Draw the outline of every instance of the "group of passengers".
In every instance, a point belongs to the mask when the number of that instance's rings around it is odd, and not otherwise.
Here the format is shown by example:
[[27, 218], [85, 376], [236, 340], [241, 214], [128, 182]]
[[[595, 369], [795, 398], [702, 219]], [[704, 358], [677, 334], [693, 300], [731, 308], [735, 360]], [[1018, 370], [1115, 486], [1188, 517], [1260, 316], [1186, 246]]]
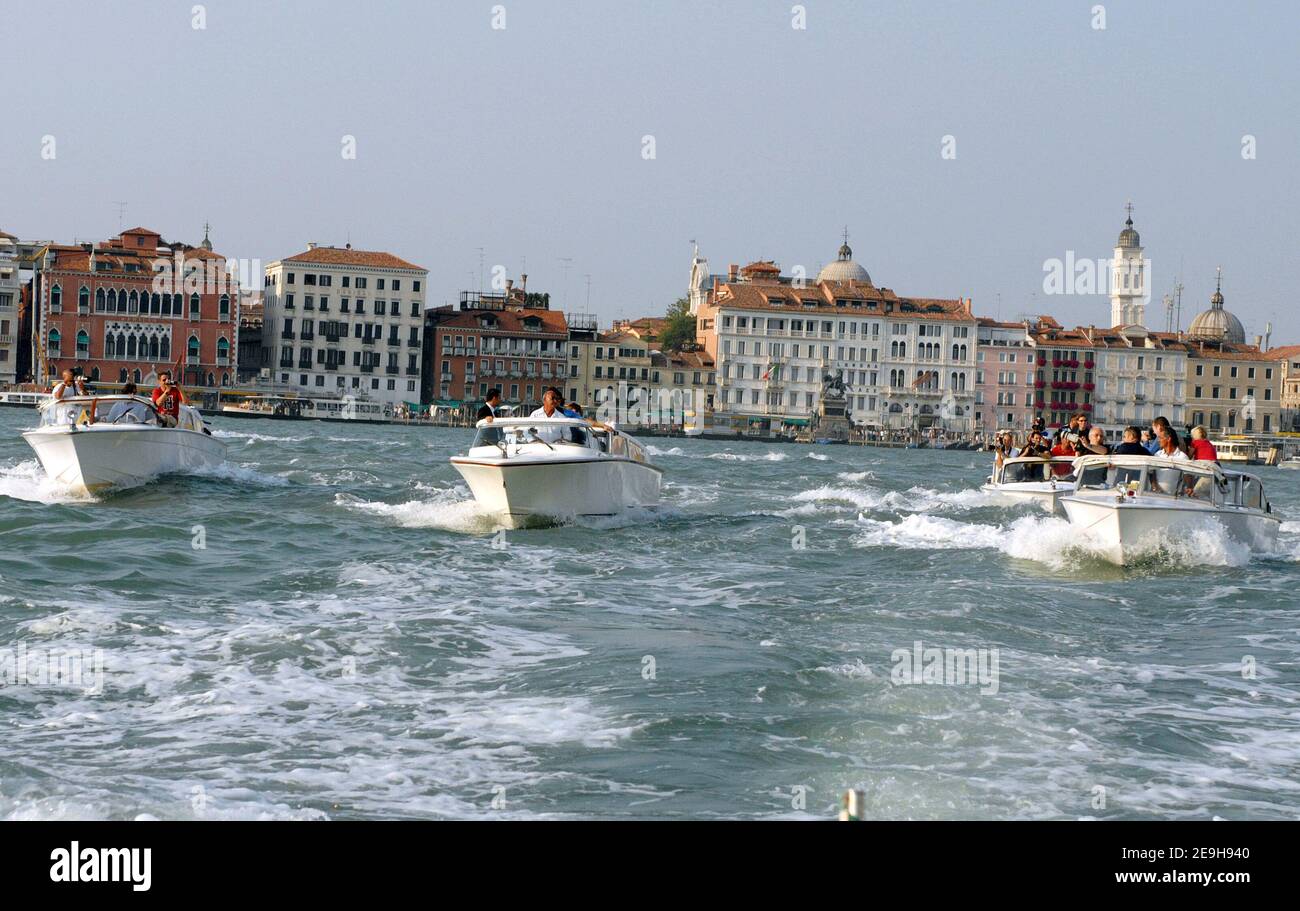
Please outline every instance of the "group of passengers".
[[1074, 458], [1090, 455], [1153, 456], [1177, 461], [1184, 460], [1218, 461], [1217, 453], [1203, 426], [1192, 427], [1188, 439], [1184, 440], [1164, 416], [1154, 418], [1149, 431], [1133, 425], [1124, 429], [1121, 442], [1112, 446], [1106, 442], [1104, 430], [1097, 426], [1089, 426], [1086, 413], [1078, 412], [1071, 416], [1067, 424], [1059, 428], [1054, 436], [1049, 437], [1041, 417], [1035, 419], [1023, 442], [1017, 445], [1014, 434], [1008, 431], [998, 434], [994, 439], [995, 464], [1000, 467], [1005, 459], [1021, 457], [1058, 458]]
[[[181, 387], [174, 382], [172, 372], [165, 370], [158, 372], [158, 385], [150, 395], [153, 413], [157, 415], [159, 423], [167, 427], [176, 427], [179, 421], [180, 407], [188, 403]], [[150, 409], [139, 398], [138, 386], [133, 382], [126, 382], [117, 394], [130, 398], [115, 400], [102, 421], [108, 423], [150, 423]], [[52, 393], [54, 400], [76, 397], [92, 397], [84, 377], [70, 369], [63, 369], [61, 380], [53, 388]], [[96, 409], [92, 408], [86, 410], [87, 422], [93, 423], [101, 419], [96, 416]]]
[[[609, 430], [607, 426], [596, 419], [585, 416], [580, 405], [575, 402], [566, 402], [562, 393], [557, 387], [548, 387], [543, 394], [542, 405], [529, 414], [529, 419], [571, 419], [585, 422], [589, 427], [599, 430]], [[544, 426], [534, 429], [533, 434], [536, 439], [543, 442], [571, 442], [585, 445], [588, 436], [582, 428], [569, 425]], [[492, 389], [486, 394], [485, 401], [476, 414], [476, 421], [491, 424], [500, 414], [502, 408], [501, 395], [499, 389]], [[606, 445], [603, 440], [597, 440], [598, 444], [603, 450]]]

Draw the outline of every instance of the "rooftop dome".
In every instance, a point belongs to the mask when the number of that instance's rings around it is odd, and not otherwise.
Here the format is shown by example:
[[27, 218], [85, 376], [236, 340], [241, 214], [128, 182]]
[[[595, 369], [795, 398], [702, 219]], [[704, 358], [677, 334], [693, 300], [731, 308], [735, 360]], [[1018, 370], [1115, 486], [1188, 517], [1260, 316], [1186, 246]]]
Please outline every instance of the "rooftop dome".
[[1139, 233], [1133, 227], [1133, 222], [1130, 214], [1125, 223], [1125, 228], [1120, 232], [1117, 245], [1122, 248], [1137, 248], [1141, 246]]
[[847, 230], [845, 240], [839, 249], [836, 261], [828, 264], [821, 269], [817, 277], [817, 282], [845, 283], [852, 282], [871, 284], [871, 279], [866, 269], [852, 259], [852, 251], [847, 242]]
[[1224, 298], [1221, 292], [1221, 274], [1216, 284], [1216, 290], [1211, 299], [1211, 307], [1197, 316], [1191, 324], [1187, 334], [1192, 338], [1240, 344], [1244, 344], [1245, 336], [1243, 324], [1232, 314], [1224, 309]]

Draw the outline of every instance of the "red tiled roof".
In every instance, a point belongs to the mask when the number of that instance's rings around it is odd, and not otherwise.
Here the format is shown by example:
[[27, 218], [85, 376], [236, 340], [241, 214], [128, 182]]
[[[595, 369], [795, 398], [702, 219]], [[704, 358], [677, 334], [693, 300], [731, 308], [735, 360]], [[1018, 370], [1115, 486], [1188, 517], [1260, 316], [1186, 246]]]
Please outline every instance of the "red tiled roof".
[[380, 251], [367, 251], [345, 248], [319, 246], [286, 258], [285, 262], [357, 266], [427, 271], [422, 267], [411, 263], [389, 253]]
[[[859, 283], [820, 282], [797, 288], [790, 284], [761, 284], [738, 282], [722, 284], [717, 295], [706, 305], [715, 308], [729, 308], [786, 312], [795, 315], [829, 315], [859, 312], [874, 315], [904, 315], [908, 318], [960, 321], [975, 321], [966, 301], [959, 299], [900, 298], [892, 290]], [[804, 306], [805, 300], [817, 302], [815, 307]]]
[[[528, 308], [511, 308], [503, 310], [462, 310], [439, 314], [434, 329], [443, 333], [448, 329], [475, 329], [486, 332], [526, 334], [568, 334], [567, 321], [563, 312]], [[541, 321], [541, 326], [536, 330], [525, 328], [524, 320], [534, 316]], [[494, 318], [495, 325], [485, 329], [480, 323], [486, 317]]]

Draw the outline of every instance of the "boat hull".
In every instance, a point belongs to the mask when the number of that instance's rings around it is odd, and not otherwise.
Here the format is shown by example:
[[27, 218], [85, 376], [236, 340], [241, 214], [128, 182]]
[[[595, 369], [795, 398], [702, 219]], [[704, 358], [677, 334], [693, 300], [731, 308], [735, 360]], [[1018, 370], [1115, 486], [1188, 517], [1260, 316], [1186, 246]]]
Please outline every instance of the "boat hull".
[[49, 478], [78, 492], [95, 494], [109, 490], [139, 486], [165, 474], [215, 466], [225, 461], [227, 444], [204, 433], [176, 428], [106, 428], [76, 429], [58, 427], [25, 432], [23, 437], [33, 449]]
[[983, 492], [1000, 496], [1022, 503], [1031, 503], [1051, 514], [1065, 516], [1064, 510], [1060, 506], [1061, 497], [1070, 492], [1070, 488], [1064, 486], [1053, 489], [1045, 485], [1017, 484], [1007, 485], [985, 484], [980, 488]]
[[1212, 520], [1220, 525], [1231, 538], [1255, 551], [1267, 552], [1276, 549], [1280, 521], [1277, 517], [1254, 510], [1203, 509], [1192, 506], [1146, 505], [1141, 502], [1115, 502], [1114, 497], [1094, 498], [1068, 496], [1061, 499], [1061, 506], [1072, 524], [1085, 534], [1096, 551], [1108, 561], [1120, 566], [1129, 565], [1152, 555], [1157, 540], [1176, 541], [1190, 527], [1204, 527], [1203, 523]]
[[613, 458], [539, 461], [454, 458], [450, 461], [464, 479], [480, 506], [511, 528], [549, 525], [579, 517], [615, 516], [629, 509], [657, 505], [660, 496], [661, 471], [642, 462]]

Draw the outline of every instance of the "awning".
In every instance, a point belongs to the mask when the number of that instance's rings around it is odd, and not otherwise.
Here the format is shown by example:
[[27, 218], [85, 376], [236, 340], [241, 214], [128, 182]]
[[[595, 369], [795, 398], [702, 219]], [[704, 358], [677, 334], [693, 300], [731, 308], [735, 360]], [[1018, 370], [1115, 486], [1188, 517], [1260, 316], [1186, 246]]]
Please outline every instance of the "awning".
[[461, 407], [463, 403], [461, 400], [448, 400], [441, 399], [433, 401], [433, 404], [438, 407], [455, 408]]
[[781, 420], [785, 424], [793, 426], [807, 426], [811, 423], [809, 418], [785, 418]]

